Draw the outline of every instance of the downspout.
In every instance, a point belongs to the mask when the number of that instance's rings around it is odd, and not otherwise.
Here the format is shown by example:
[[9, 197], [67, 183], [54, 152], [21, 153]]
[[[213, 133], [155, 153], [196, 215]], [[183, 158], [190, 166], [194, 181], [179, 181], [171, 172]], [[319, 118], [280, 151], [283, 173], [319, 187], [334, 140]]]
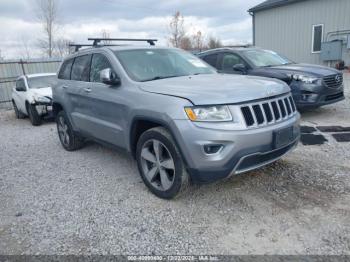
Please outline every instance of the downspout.
[[249, 13], [252, 17], [252, 45], [255, 46], [255, 40], [256, 42], [255, 35], [255, 17], [254, 12], [249, 12]]

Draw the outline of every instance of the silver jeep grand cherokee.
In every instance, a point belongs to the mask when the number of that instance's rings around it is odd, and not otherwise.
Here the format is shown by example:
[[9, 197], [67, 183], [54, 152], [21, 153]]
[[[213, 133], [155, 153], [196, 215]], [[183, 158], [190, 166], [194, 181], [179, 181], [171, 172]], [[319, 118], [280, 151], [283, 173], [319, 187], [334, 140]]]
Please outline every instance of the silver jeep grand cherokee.
[[81, 148], [85, 139], [91, 139], [104, 144], [125, 149], [136, 158], [140, 174], [147, 187], [158, 197], [169, 199], [175, 197], [190, 181], [202, 183], [213, 181], [258, 168], [275, 161], [293, 149], [297, 144], [300, 136], [299, 125], [299, 116], [292, 98], [289, 87], [282, 81], [259, 77], [218, 74], [212, 67], [189, 53], [178, 49], [168, 48], [125, 46], [114, 47], [108, 46], [82, 50], [66, 58], [59, 71], [57, 84], [53, 89], [53, 108], [57, 123], [58, 134], [63, 147], [69, 151]]

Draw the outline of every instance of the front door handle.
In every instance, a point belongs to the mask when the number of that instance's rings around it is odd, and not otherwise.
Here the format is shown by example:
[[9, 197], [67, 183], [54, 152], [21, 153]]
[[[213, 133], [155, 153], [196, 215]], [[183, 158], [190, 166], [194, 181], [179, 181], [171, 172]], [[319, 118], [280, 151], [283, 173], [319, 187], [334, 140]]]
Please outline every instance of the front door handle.
[[88, 93], [90, 93], [92, 91], [91, 88], [84, 88], [84, 91]]
[[63, 85], [62, 88], [67, 89], [69, 87], [67, 85]]

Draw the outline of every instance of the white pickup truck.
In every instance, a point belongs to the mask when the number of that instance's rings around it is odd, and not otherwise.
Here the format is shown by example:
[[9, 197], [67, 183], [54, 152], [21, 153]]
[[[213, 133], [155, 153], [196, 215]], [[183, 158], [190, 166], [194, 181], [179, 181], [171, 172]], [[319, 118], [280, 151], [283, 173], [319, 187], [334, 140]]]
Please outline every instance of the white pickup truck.
[[52, 109], [52, 86], [57, 80], [56, 74], [50, 73], [46, 73], [44, 74], [38, 74], [24, 75], [19, 77], [16, 81], [16, 87], [13, 88], [12, 97], [12, 101], [15, 113], [17, 118], [23, 118], [27, 115], [34, 126], [40, 125], [42, 121], [42, 117], [51, 113]]

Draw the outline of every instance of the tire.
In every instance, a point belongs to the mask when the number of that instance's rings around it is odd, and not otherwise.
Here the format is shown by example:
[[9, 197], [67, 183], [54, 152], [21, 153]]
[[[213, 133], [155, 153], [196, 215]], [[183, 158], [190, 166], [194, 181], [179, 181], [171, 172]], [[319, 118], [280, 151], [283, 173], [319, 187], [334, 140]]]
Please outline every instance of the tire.
[[16, 118], [18, 119], [22, 119], [26, 116], [21, 112], [20, 112], [14, 100], [12, 100], [12, 102]]
[[37, 126], [41, 125], [42, 121], [42, 120], [35, 107], [36, 106], [27, 103], [27, 105], [26, 106], [29, 118], [33, 126]]
[[[180, 152], [177, 147], [170, 133], [164, 127], [157, 127], [145, 131], [140, 137], [137, 144], [136, 157], [139, 171], [142, 179], [151, 192], [158, 197], [165, 199], [171, 199], [178, 196], [182, 193], [185, 192], [189, 185], [189, 177], [185, 167], [185, 165]], [[156, 149], [158, 149], [158, 153], [156, 153]]]
[[67, 116], [65, 112], [64, 111], [60, 111], [57, 115], [56, 120], [58, 135], [61, 143], [64, 149], [68, 151], [72, 151], [77, 150], [83, 147], [84, 145], [84, 139], [79, 136], [74, 132]]

